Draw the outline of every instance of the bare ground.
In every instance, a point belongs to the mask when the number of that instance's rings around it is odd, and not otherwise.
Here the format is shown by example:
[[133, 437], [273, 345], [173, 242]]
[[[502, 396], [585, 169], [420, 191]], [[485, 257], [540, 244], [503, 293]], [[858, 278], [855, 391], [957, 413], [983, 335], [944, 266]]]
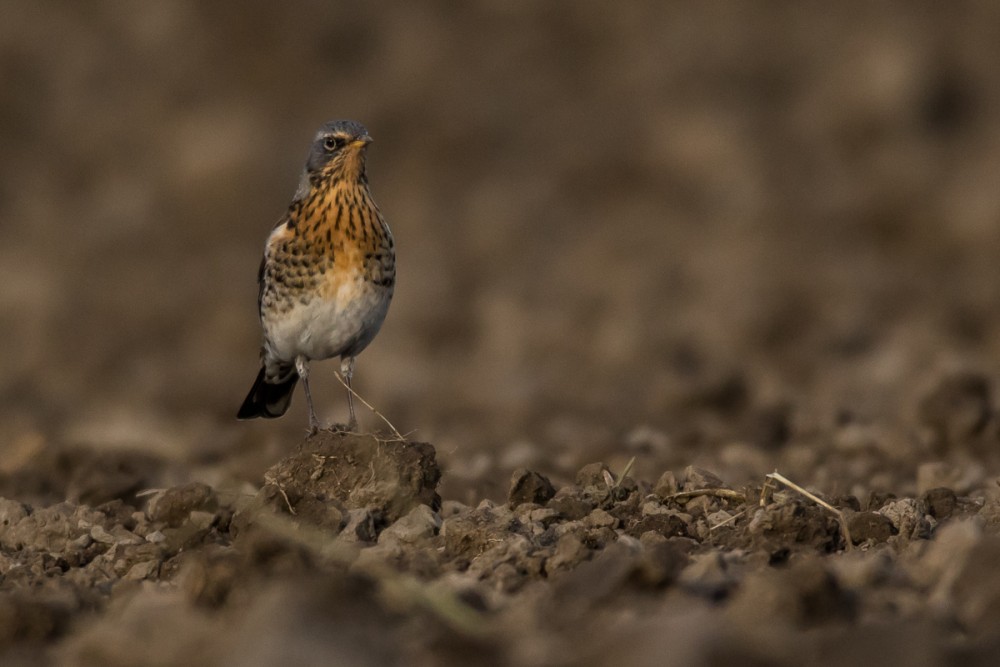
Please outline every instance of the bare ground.
[[[991, 664], [1000, 648], [999, 414], [995, 391], [1000, 374], [1000, 156], [1000, 11], [983, 4], [636, 3], [610, 10], [600, 3], [248, 3], [239, 13], [222, 4], [190, 1], [150, 7], [15, 1], [5, 5], [0, 30], [0, 645], [4, 665], [529, 664]], [[359, 361], [356, 388], [406, 435], [381, 435], [382, 420], [366, 413], [362, 435], [328, 431], [304, 440], [301, 399], [281, 421], [237, 425], [232, 417], [256, 370], [255, 271], [265, 235], [285, 207], [314, 127], [333, 117], [358, 117], [373, 133], [370, 179], [399, 247], [399, 286], [386, 326]], [[343, 390], [320, 364], [314, 393], [325, 419], [344, 418]], [[833, 509], [765, 476], [776, 470]]]
[[11, 499], [0, 502], [1, 647], [13, 661], [78, 665], [351, 664], [716, 664], [849, 664], [881, 654], [883, 664], [990, 664], [1000, 646], [1000, 578], [992, 567], [1000, 552], [1000, 494], [993, 479], [961, 491], [938, 485], [915, 496], [832, 497], [828, 507], [771, 479], [766, 484], [732, 489], [711, 472], [689, 466], [679, 477], [668, 471], [653, 482], [615, 473], [599, 462], [582, 467], [574, 482], [556, 488], [544, 475], [521, 468], [513, 472], [507, 502], [480, 501], [474, 507], [436, 495], [440, 474], [433, 446], [324, 430], [268, 470], [257, 493], [226, 493], [196, 482], [145, 493], [137, 508], [117, 498], [95, 505], [67, 502], [35, 507]]

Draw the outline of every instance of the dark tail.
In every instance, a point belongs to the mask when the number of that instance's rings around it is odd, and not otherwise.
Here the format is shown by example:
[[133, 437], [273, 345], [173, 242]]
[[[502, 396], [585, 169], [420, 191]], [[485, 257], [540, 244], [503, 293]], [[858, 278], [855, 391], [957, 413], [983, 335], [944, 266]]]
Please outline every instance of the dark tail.
[[293, 370], [287, 379], [277, 384], [268, 383], [265, 379], [265, 368], [262, 367], [253, 386], [242, 405], [237, 415], [237, 419], [242, 420], [260, 417], [267, 418], [274, 418], [282, 416], [288, 409], [299, 376]]

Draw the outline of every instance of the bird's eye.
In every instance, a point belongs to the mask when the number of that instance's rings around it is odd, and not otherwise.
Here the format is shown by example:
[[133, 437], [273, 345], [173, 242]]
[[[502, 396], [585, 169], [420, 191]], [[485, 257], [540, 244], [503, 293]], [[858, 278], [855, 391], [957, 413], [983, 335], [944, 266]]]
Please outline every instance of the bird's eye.
[[339, 137], [331, 137], [333, 136], [324, 138], [324, 148], [329, 151], [333, 151], [338, 149], [343, 146], [343, 139]]

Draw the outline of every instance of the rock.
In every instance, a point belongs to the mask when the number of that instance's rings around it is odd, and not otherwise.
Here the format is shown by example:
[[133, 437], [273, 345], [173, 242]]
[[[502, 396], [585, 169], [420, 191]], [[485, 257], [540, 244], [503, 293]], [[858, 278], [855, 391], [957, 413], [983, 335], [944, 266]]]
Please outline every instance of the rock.
[[[71, 543], [85, 534], [89, 535], [92, 527], [102, 524], [105, 519], [104, 515], [89, 508], [76, 506], [70, 503], [61, 503], [32, 511], [25, 507], [26, 515], [16, 522], [6, 526], [0, 526], [0, 546], [9, 549], [25, 549], [57, 553], [66, 550]], [[7, 505], [7, 519], [12, 520], [22, 513], [15, 506]]]
[[186, 520], [192, 511], [201, 511], [214, 512], [218, 507], [218, 499], [214, 490], [207, 485], [199, 482], [192, 482], [180, 486], [169, 488], [154, 497], [150, 502], [148, 512], [150, 520], [156, 522], [162, 522], [171, 527], [176, 527]]
[[976, 515], [977, 519], [982, 523], [983, 527], [994, 533], [1000, 532], [1000, 497], [992, 496], [984, 499], [983, 503]]
[[546, 570], [551, 573], [560, 570], [568, 570], [590, 557], [591, 551], [576, 534], [565, 534], [559, 538], [553, 555], [546, 560]]
[[441, 518], [429, 507], [425, 505], [419, 505], [411, 510], [407, 515], [401, 518], [384, 529], [377, 539], [380, 544], [392, 541], [405, 544], [413, 544], [430, 538], [436, 535], [442, 524]]
[[3, 534], [7, 532], [12, 527], [28, 516], [29, 512], [29, 508], [24, 504], [17, 501], [4, 498], [0, 498], [0, 543], [7, 545], [3, 540]]
[[212, 526], [215, 522], [217, 517], [215, 513], [206, 511], [195, 510], [190, 513], [188, 520], [193, 527], [198, 530], [206, 530]]
[[465, 511], [469, 511], [469, 506], [456, 500], [442, 500], [441, 507], [439, 513], [442, 519], [457, 515]]
[[924, 509], [918, 501], [908, 498], [891, 501], [878, 510], [879, 514], [886, 516], [892, 523], [901, 537], [908, 540], [915, 539], [927, 539], [931, 533], [931, 526], [924, 516]]
[[129, 581], [136, 581], [151, 578], [158, 572], [160, 565], [159, 561], [147, 561], [134, 564], [125, 574], [122, 578]]
[[519, 533], [522, 527], [506, 507], [495, 507], [482, 506], [467, 513], [451, 517], [443, 521], [440, 531], [447, 552], [453, 556], [458, 556], [471, 560], [497, 544], [502, 543], [510, 537], [510, 532]]
[[891, 520], [884, 515], [876, 512], [855, 512], [849, 514], [846, 519], [853, 543], [858, 544], [868, 541], [876, 543], [883, 542], [894, 534], [898, 532]]
[[582, 488], [593, 487], [599, 487], [608, 488], [608, 480], [610, 477], [613, 485], [614, 479], [609, 468], [602, 463], [593, 463], [583, 466], [578, 472], [575, 479], [576, 485]]
[[604, 527], [613, 528], [617, 526], [619, 520], [603, 509], [598, 508], [592, 511], [583, 521], [587, 527], [596, 528]]
[[572, 487], [564, 487], [558, 491], [552, 499], [547, 504], [547, 508], [554, 510], [562, 519], [572, 521], [581, 519], [588, 515], [593, 509], [594, 505], [586, 500], [576, 495], [576, 490]]
[[706, 494], [702, 495], [698, 495], [689, 499], [682, 501], [685, 511], [696, 517], [700, 517], [718, 511], [724, 501], [716, 496]]
[[525, 503], [534, 503], [543, 505], [555, 496], [555, 490], [549, 480], [541, 474], [519, 467], [512, 475], [508, 497], [508, 503], [511, 509]]
[[367, 542], [375, 542], [378, 538], [375, 516], [371, 511], [365, 508], [353, 509], [347, 511], [346, 522], [338, 538], [348, 541]]
[[88, 534], [84, 534], [68, 543], [67, 550], [72, 551], [82, 551], [91, 545], [94, 541], [92, 537]]
[[561, 515], [556, 511], [547, 507], [534, 509], [529, 513], [527, 519], [531, 522], [539, 525], [543, 530], [558, 522], [562, 519]]
[[619, 539], [619, 535], [617, 531], [609, 526], [600, 526], [585, 529], [582, 538], [585, 544], [592, 549], [602, 549], [611, 544], [616, 543]]
[[747, 528], [748, 532], [761, 542], [761, 547], [769, 551], [800, 546], [810, 547], [822, 551], [834, 551], [842, 544], [842, 536], [838, 520], [826, 510], [812, 504], [793, 499], [788, 501], [773, 503], [756, 511]]
[[683, 490], [688, 491], [713, 488], [727, 488], [721, 479], [713, 473], [707, 470], [693, 466], [688, 466], [684, 472], [684, 479]]
[[475, 574], [481, 579], [491, 581], [499, 591], [509, 593], [519, 590], [530, 578], [542, 578], [545, 573], [545, 563], [547, 552], [539, 549], [525, 536], [516, 534], [508, 539], [497, 543], [474, 559], [469, 569], [470, 574]]
[[[268, 485], [264, 486], [258, 494], [257, 501], [270, 510], [284, 513], [294, 509], [294, 520], [304, 522], [310, 525], [338, 533], [346, 522], [346, 514], [347, 510], [338, 499], [326, 497], [322, 494], [309, 494], [294, 496], [288, 493], [283, 494], [281, 488], [276, 485]], [[251, 514], [246, 517], [240, 515], [241, 519], [250, 518]]]
[[690, 524], [692, 519], [689, 515], [673, 510], [667, 510], [662, 512], [644, 514], [627, 527], [627, 534], [634, 537], [639, 537], [648, 532], [654, 532], [664, 537], [683, 536], [691, 536]]
[[112, 526], [111, 530], [109, 531], [98, 525], [92, 527], [90, 532], [89, 537], [95, 541], [104, 544], [124, 544], [128, 545], [143, 544], [146, 540], [119, 525]]
[[654, 500], [648, 500], [640, 505], [640, 511], [642, 516], [657, 514], [668, 514], [671, 510], [659, 502]]
[[267, 471], [264, 484], [251, 505], [237, 514], [233, 520], [237, 530], [252, 522], [253, 513], [265, 507], [275, 511], [294, 514], [296, 520], [338, 531], [346, 522], [346, 513], [352, 509], [367, 509], [383, 523], [393, 523], [421, 504], [435, 510], [440, 507], [440, 498], [436, 492], [440, 471], [435, 460], [435, 449], [427, 443], [382, 441], [371, 435], [357, 435], [343, 432], [321, 431], [303, 442], [298, 452], [284, 459]]
[[659, 478], [654, 486], [653, 492], [661, 499], [665, 499], [675, 494], [679, 491], [679, 486], [673, 472], [667, 469]]
[[638, 483], [632, 478], [627, 476], [620, 479], [611, 489], [611, 496], [614, 501], [619, 502], [625, 501], [626, 499], [638, 490]]
[[956, 510], [958, 504], [956, 494], [950, 489], [946, 487], [936, 487], [925, 492], [920, 499], [926, 508], [928, 514], [939, 521], [949, 518]]

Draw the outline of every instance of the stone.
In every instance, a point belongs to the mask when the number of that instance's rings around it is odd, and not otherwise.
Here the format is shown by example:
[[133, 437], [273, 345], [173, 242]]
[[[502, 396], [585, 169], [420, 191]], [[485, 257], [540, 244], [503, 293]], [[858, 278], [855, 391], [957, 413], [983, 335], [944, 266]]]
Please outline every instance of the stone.
[[425, 505], [419, 505], [413, 509], [406, 515], [384, 529], [377, 539], [380, 544], [394, 541], [398, 543], [411, 544], [428, 539], [436, 535], [442, 524], [441, 518], [429, 507]]
[[848, 515], [846, 521], [854, 544], [870, 541], [876, 543], [883, 542], [894, 534], [898, 532], [891, 520], [884, 515], [876, 512], [855, 512]]
[[926, 508], [928, 514], [939, 521], [946, 519], [952, 516], [956, 510], [958, 505], [956, 494], [950, 489], [946, 487], [937, 487], [927, 491], [921, 495], [921, 500]]
[[509, 507], [513, 508], [525, 503], [534, 503], [543, 505], [555, 496], [555, 490], [550, 481], [543, 475], [520, 467], [512, 474], [508, 497]]
[[170, 488], [158, 494], [150, 501], [148, 512], [151, 521], [164, 523], [168, 526], [176, 527], [186, 520], [192, 511], [203, 511], [214, 512], [218, 506], [218, 499], [214, 490], [207, 485], [199, 482], [193, 482], [179, 486]]

